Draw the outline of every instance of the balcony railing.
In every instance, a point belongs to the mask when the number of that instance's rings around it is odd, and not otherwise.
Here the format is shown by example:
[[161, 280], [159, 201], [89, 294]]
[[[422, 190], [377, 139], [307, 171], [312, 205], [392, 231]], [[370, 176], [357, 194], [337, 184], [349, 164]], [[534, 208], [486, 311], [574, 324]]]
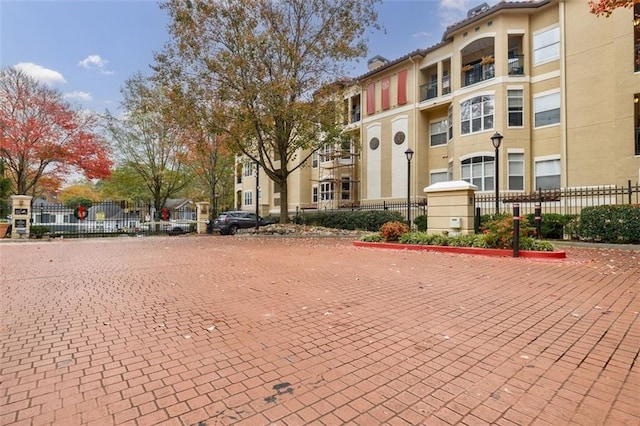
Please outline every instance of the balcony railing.
[[524, 55], [510, 55], [508, 59], [508, 75], [524, 75]]
[[462, 68], [463, 74], [463, 79], [464, 85], [462, 86], [467, 86], [491, 79], [495, 77], [495, 72], [494, 63], [482, 64], [479, 63], [474, 65], [467, 65]]
[[451, 88], [450, 77], [447, 75], [442, 78], [442, 94], [445, 95], [450, 93], [451, 92]]
[[430, 83], [424, 84], [420, 86], [420, 102], [431, 99], [438, 97], [437, 96], [438, 85], [437, 82], [432, 82]]

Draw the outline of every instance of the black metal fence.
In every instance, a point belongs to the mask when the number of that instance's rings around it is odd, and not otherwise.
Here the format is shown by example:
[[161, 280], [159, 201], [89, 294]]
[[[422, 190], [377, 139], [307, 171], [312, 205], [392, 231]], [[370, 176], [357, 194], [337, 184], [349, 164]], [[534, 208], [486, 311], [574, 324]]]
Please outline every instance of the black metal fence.
[[169, 203], [161, 209], [156, 209], [147, 204], [135, 203], [124, 201], [108, 201], [100, 202], [90, 206], [80, 205], [70, 205], [50, 203], [40, 199], [33, 200], [30, 220], [32, 236], [73, 237], [114, 236], [122, 234], [134, 234], [138, 235], [157, 234], [181, 234], [195, 231], [196, 223], [196, 215], [195, 206], [192, 202], [179, 200], [174, 203]]
[[[559, 189], [555, 190], [540, 190], [530, 194], [518, 193], [500, 193], [499, 202], [501, 209], [498, 213], [508, 213], [512, 212], [514, 204], [519, 204], [521, 215], [533, 213], [537, 204], [541, 206], [542, 214], [556, 213], [566, 215], [579, 215], [583, 208], [602, 205], [640, 204], [640, 184], [632, 185], [630, 180], [626, 186], [614, 186], [614, 185]], [[480, 215], [495, 213], [495, 194], [475, 194], [475, 209], [480, 209]]]

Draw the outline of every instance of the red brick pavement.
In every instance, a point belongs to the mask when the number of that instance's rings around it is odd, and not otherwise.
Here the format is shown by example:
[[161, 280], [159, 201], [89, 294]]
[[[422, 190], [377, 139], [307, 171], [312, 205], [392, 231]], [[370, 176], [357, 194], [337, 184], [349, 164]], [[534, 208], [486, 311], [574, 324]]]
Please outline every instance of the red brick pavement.
[[567, 248], [568, 260], [548, 261], [355, 248], [348, 239], [181, 237], [36, 242], [0, 245], [1, 290], [0, 343], [0, 424], [173, 425], [339, 425], [456, 425], [640, 425], [640, 318], [640, 252], [602, 249]]

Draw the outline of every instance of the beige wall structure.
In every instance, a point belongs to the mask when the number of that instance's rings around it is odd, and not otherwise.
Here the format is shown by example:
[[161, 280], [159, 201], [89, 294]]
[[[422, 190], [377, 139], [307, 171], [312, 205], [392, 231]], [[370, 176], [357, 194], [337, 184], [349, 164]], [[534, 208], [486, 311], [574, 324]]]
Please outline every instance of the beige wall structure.
[[[494, 149], [489, 138], [497, 131], [504, 136], [499, 153], [500, 174], [498, 181], [501, 192], [526, 193], [541, 189], [614, 185], [619, 186], [640, 181], [640, 68], [636, 44], [640, 34], [640, 6], [617, 9], [609, 19], [591, 15], [585, 0], [539, 0], [527, 2], [506, 1], [470, 11], [469, 16], [446, 30], [440, 43], [425, 49], [420, 49], [390, 61], [380, 57], [371, 58], [369, 72], [352, 80], [344, 94], [344, 131], [356, 141], [348, 151], [352, 160], [349, 164], [335, 162], [343, 147], [329, 147], [311, 158], [307, 167], [299, 170], [290, 179], [289, 209], [337, 207], [341, 204], [407, 200], [407, 162], [404, 152], [409, 147], [415, 152], [411, 165], [410, 188], [415, 199], [424, 197], [423, 188], [442, 181], [464, 180], [476, 186], [479, 194], [495, 191]], [[267, 178], [261, 174], [261, 212], [278, 212], [277, 193]], [[236, 184], [238, 207], [252, 211], [254, 205], [244, 205], [244, 191], [253, 191], [251, 178]], [[344, 188], [348, 195], [344, 198], [340, 191]]]

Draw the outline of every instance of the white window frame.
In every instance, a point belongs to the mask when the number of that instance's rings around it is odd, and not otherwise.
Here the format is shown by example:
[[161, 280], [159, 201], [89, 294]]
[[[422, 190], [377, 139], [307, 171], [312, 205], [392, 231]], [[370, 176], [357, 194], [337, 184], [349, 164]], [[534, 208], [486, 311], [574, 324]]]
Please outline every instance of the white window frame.
[[[539, 178], [543, 177], [547, 178], [551, 176], [558, 176], [558, 188], [542, 188], [543, 190], [548, 189], [557, 189], [561, 187], [561, 180], [562, 176], [560, 156], [549, 156], [547, 157], [538, 157], [534, 159], [534, 170], [535, 188], [536, 192], [540, 187], [538, 180]], [[557, 168], [557, 174], [555, 173], [539, 174], [539, 167], [542, 163], [546, 163], [548, 165], [552, 167]], [[547, 163], [555, 163], [552, 165]]]
[[244, 204], [245, 206], [249, 206], [253, 205], [253, 195], [252, 190], [246, 190], [243, 192]]
[[[494, 154], [482, 153], [478, 153], [461, 159], [460, 168], [460, 179], [478, 187], [478, 191], [491, 191], [495, 189], [495, 158]], [[480, 157], [480, 161], [475, 161], [473, 160]], [[468, 173], [464, 172], [468, 169]], [[464, 164], [469, 161], [469, 164]], [[477, 183], [479, 179], [480, 184]], [[479, 172], [477, 175], [474, 173]]]
[[312, 192], [311, 197], [312, 203], [317, 203], [319, 198], [319, 194], [318, 187], [317, 185], [313, 185], [312, 188]]
[[[478, 95], [460, 102], [460, 135], [466, 135], [475, 134], [494, 129], [495, 101], [495, 96], [492, 94], [486, 94], [482, 95]], [[474, 120], [480, 120], [481, 127], [474, 131], [473, 126]], [[468, 122], [468, 131], [464, 131], [464, 123]], [[474, 111], [474, 106], [479, 104], [479, 110]], [[466, 116], [469, 118], [462, 118]]]
[[319, 156], [317, 151], [315, 151], [314, 153], [313, 151], [311, 158], [312, 164], [312, 168], [318, 168], [319, 160]]
[[253, 163], [249, 162], [244, 162], [243, 173], [243, 174], [245, 177], [252, 176], [253, 172]]
[[[524, 115], [524, 91], [522, 87], [517, 88], [507, 88], [507, 128], [523, 128], [525, 116]], [[511, 125], [511, 114], [518, 114], [519, 112], [521, 125]], [[518, 98], [520, 101], [520, 107], [519, 111], [516, 106], [512, 111], [511, 100], [517, 100]], [[519, 92], [520, 96], [512, 96], [515, 94], [512, 92]]]
[[[351, 194], [352, 186], [350, 177], [347, 175], [341, 177], [341, 183], [340, 181], [341, 186], [340, 191], [341, 189], [341, 201], [347, 201], [351, 200]], [[345, 185], [347, 189], [345, 191]]]
[[[525, 185], [525, 159], [523, 150], [509, 150], [507, 153], [507, 162], [508, 178], [507, 185], [509, 191], [524, 191]], [[516, 179], [517, 178], [521, 178], [521, 187], [519, 188], [512, 184], [512, 178]]]
[[449, 124], [448, 131], [448, 141], [451, 141], [453, 138], [453, 105], [448, 106], [448, 126]]
[[320, 184], [320, 200], [323, 201], [332, 201], [334, 198], [334, 185], [333, 181], [322, 181]]
[[[429, 126], [430, 140], [430, 147], [439, 147], [447, 144], [449, 140], [448, 137], [449, 126], [448, 119], [445, 118], [440, 120], [432, 121]], [[442, 141], [434, 144], [434, 136], [443, 136]], [[437, 133], [434, 133], [434, 124], [436, 128]]]
[[560, 55], [560, 26], [553, 26], [555, 27], [546, 28], [533, 34], [533, 65], [536, 66], [559, 59]]
[[[533, 102], [533, 114], [534, 128], [540, 128], [559, 125], [561, 120], [561, 95], [559, 90], [555, 91], [544, 92], [534, 95]], [[542, 124], [538, 124], [538, 114], [546, 113], [557, 110], [557, 121]]]

